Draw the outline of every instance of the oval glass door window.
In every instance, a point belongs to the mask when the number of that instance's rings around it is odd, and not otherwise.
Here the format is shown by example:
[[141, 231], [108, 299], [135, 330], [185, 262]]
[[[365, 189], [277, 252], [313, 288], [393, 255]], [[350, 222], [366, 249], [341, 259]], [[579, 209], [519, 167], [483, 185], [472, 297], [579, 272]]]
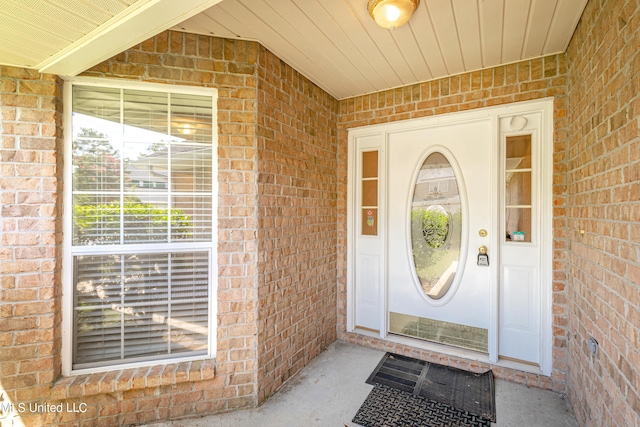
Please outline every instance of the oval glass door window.
[[417, 277], [425, 294], [432, 299], [441, 299], [449, 290], [454, 280], [459, 261], [461, 241], [462, 212], [457, 180], [452, 166], [445, 156], [437, 151], [427, 157], [421, 167], [414, 187], [411, 211], [411, 237], [412, 251]]

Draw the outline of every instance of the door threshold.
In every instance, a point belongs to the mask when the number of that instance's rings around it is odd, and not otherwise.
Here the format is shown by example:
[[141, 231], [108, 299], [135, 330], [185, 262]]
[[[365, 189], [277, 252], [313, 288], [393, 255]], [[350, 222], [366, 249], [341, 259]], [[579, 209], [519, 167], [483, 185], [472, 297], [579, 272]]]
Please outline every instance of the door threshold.
[[499, 356], [499, 361], [502, 360], [509, 362], [515, 363], [528, 365], [540, 368], [539, 364], [534, 362], [523, 360], [515, 358], [503, 356]]
[[384, 339], [388, 341], [421, 349], [435, 352], [450, 356], [468, 359], [484, 363], [490, 364], [489, 354], [473, 350], [435, 342], [422, 340], [418, 338], [393, 334], [389, 334]]
[[371, 332], [379, 335], [380, 333], [380, 331], [379, 330], [361, 326], [356, 326], [354, 330], [354, 332], [359, 331], [357, 330]]

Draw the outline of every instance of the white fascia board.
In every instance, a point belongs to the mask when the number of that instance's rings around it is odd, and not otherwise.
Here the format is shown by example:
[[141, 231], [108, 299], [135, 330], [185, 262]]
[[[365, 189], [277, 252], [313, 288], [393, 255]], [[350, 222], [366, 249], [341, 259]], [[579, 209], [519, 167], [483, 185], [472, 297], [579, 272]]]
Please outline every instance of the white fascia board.
[[74, 76], [163, 31], [221, 2], [223, 0], [140, 0], [136, 3], [58, 53], [37, 66], [40, 72], [68, 76]]

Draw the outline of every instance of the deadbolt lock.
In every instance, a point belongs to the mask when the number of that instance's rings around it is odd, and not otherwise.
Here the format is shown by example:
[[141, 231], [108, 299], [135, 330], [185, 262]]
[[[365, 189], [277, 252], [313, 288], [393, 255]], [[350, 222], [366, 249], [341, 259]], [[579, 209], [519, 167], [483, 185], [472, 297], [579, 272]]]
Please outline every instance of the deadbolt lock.
[[486, 237], [488, 233], [487, 230], [484, 229], [480, 229], [478, 234], [479, 234], [480, 237]]

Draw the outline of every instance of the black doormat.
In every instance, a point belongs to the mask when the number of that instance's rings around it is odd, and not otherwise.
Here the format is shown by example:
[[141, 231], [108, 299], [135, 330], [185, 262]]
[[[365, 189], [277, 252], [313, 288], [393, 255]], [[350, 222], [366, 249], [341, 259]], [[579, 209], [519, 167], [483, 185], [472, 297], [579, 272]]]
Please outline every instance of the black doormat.
[[383, 385], [376, 384], [351, 422], [367, 427], [490, 427], [491, 422], [474, 414], [453, 408], [448, 405], [415, 396], [409, 393]]
[[496, 422], [495, 401], [495, 392], [493, 375], [490, 370], [480, 374], [465, 371], [460, 369], [432, 363], [396, 354], [387, 353], [367, 380], [367, 384], [379, 384], [400, 390], [410, 394], [414, 397], [431, 400], [490, 421]]
[[386, 353], [369, 377], [365, 383], [373, 385], [380, 384], [401, 390], [409, 393], [413, 393], [427, 362], [420, 360], [400, 355], [390, 353]]

